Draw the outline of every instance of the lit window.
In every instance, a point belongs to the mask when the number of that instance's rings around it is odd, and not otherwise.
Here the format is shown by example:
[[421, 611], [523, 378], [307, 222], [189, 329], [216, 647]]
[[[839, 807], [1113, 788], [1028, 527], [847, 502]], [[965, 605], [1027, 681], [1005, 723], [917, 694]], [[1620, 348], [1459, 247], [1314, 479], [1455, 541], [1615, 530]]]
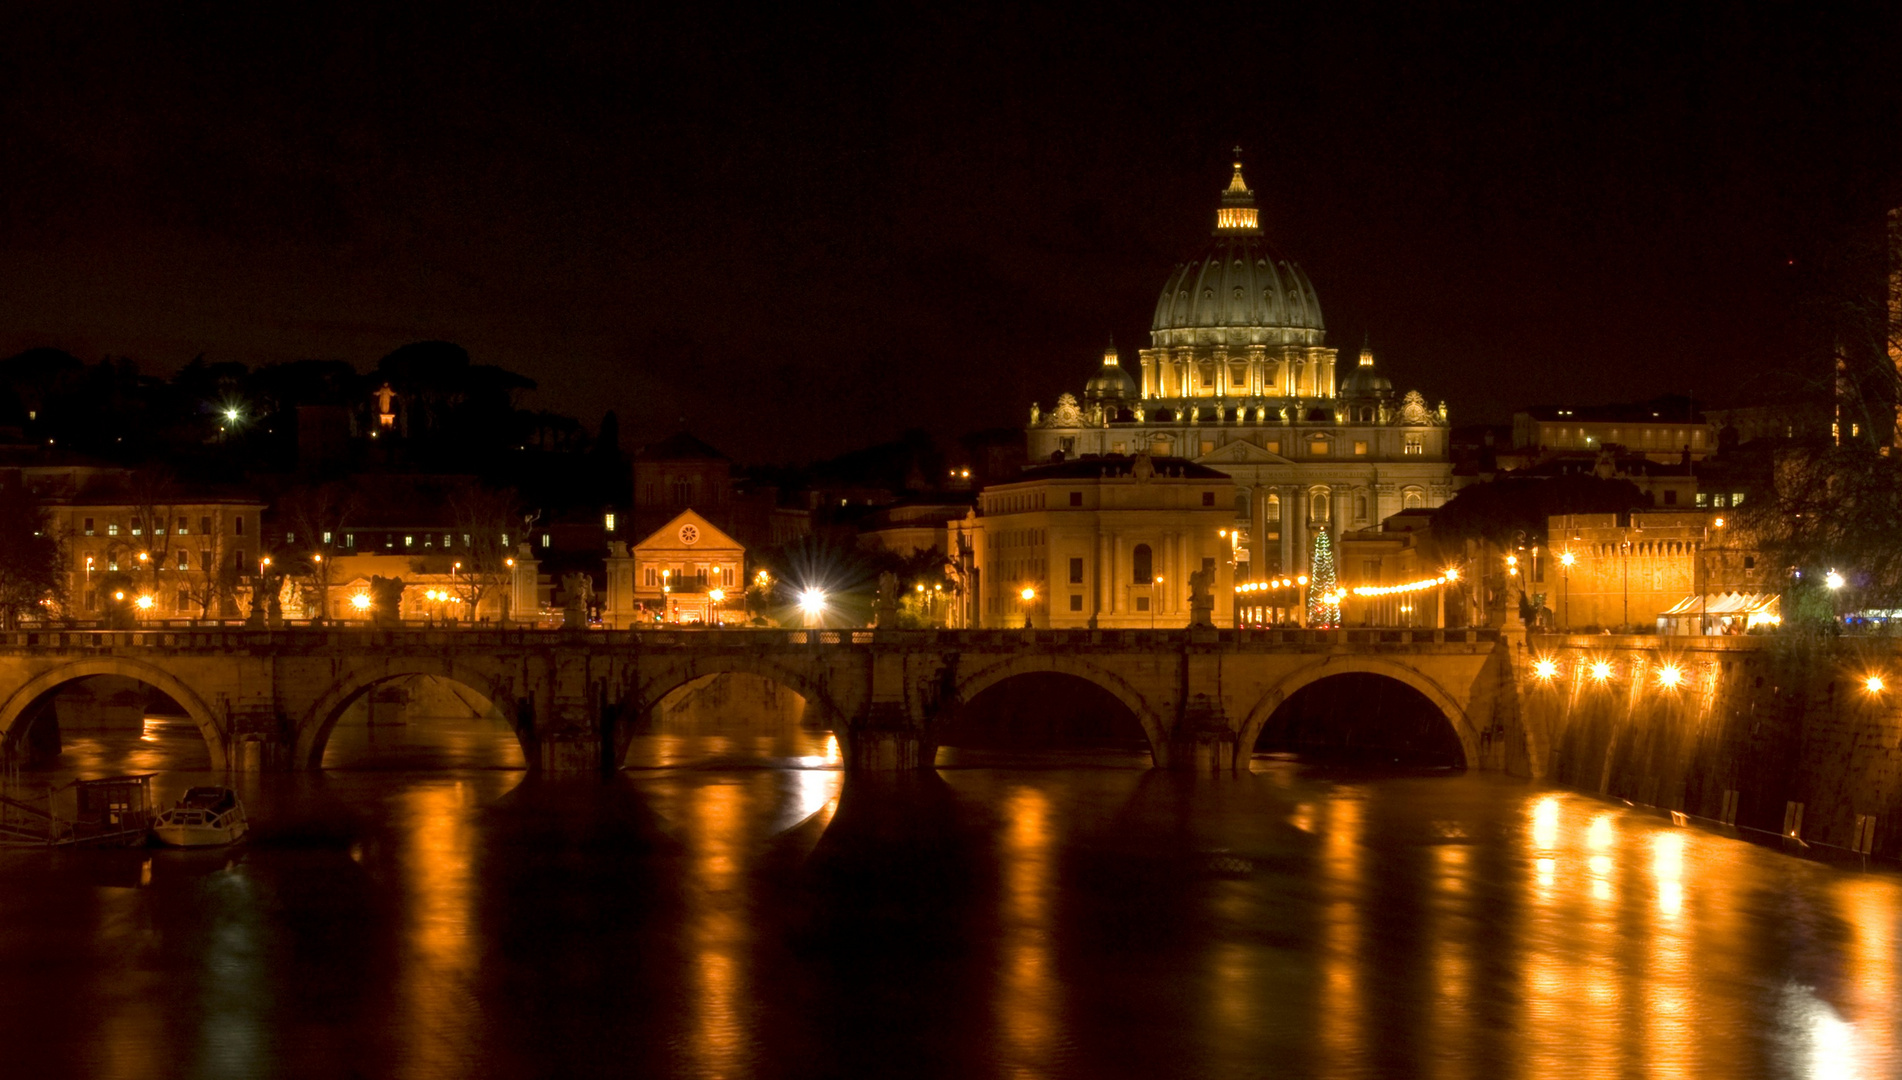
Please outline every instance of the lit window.
[[108, 536], [118, 536], [120, 527], [116, 519], [108, 523]]
[[546, 548], [551, 547], [551, 535], [547, 533], [543, 533], [541, 536], [541, 547]]
[[355, 548], [355, 534], [345, 534], [344, 546], [347, 548]]
[[616, 527], [616, 515], [611, 512], [606, 514], [604, 519], [605, 527], [608, 531], [613, 531]]
[[322, 534], [322, 542], [325, 544], [329, 544], [333, 542], [333, 533], [328, 531], [327, 531]]
[[85, 536], [91, 536], [95, 535], [94, 519], [90, 518], [84, 518], [83, 531]]
[[177, 569], [184, 571], [190, 569], [190, 557], [189, 552], [182, 550], [177, 553]]
[[1330, 452], [1330, 447], [1327, 441], [1318, 439], [1310, 441], [1309, 448], [1309, 452], [1311, 456], [1327, 456]]
[[403, 545], [405, 548], [414, 546], [414, 540], [412, 535], [405, 535], [403, 541]]
[[1354, 442], [1354, 454], [1358, 456], [1365, 456], [1368, 452], [1368, 444], [1366, 441], [1358, 440]]

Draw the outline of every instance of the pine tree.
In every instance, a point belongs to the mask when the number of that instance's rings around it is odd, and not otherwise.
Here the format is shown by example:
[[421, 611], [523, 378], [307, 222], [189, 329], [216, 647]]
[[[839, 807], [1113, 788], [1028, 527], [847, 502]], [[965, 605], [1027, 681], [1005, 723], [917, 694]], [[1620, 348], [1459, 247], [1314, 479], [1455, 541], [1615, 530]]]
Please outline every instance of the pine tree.
[[1314, 535], [1308, 597], [1308, 624], [1310, 628], [1334, 628], [1340, 624], [1339, 604], [1328, 599], [1337, 589], [1337, 577], [1330, 535], [1326, 529], [1318, 529]]

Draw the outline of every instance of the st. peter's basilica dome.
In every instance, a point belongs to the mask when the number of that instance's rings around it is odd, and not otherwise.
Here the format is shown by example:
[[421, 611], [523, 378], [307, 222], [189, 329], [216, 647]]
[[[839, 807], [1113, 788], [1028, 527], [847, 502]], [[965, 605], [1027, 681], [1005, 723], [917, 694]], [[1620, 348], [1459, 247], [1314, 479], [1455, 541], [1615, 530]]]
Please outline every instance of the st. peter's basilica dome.
[[1229, 187], [1223, 192], [1212, 246], [1202, 258], [1175, 267], [1161, 292], [1152, 323], [1152, 344], [1159, 349], [1175, 346], [1321, 345], [1326, 330], [1312, 284], [1298, 265], [1279, 256], [1263, 238], [1253, 194], [1243, 180], [1241, 163], [1236, 161]]

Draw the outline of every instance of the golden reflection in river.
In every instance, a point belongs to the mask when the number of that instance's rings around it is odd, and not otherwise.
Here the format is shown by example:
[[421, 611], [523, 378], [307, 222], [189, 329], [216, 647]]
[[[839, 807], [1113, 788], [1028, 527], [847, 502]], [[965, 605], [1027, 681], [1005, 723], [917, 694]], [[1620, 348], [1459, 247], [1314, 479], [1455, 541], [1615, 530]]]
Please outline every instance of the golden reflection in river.
[[1856, 1050], [1854, 1057], [1866, 1076], [1894, 1076], [1902, 1065], [1897, 1056], [1896, 1029], [1898, 1014], [1896, 975], [1896, 929], [1899, 916], [1897, 881], [1887, 876], [1863, 876], [1838, 882], [1836, 890], [1841, 917], [1849, 929], [1845, 960], [1846, 976], [1841, 985], [1841, 1006], [1853, 1028]]
[[[148, 974], [140, 972], [141, 978], [123, 978], [111, 997], [92, 1004], [100, 1018], [95, 1041], [100, 1051], [89, 1060], [99, 1080], [147, 1080], [154, 1075], [154, 1047], [168, 1045], [162, 1010], [151, 1006], [163, 1000], [170, 989]], [[137, 932], [140, 922], [139, 907], [145, 901], [138, 890], [119, 888], [93, 889], [96, 906], [95, 940], [113, 942], [118, 949], [129, 932]], [[133, 1007], [140, 997], [147, 997], [146, 1007]], [[15, 1047], [0, 1055], [7, 1058], [18, 1051]]]
[[1018, 786], [1005, 799], [1006, 824], [1002, 836], [1001, 978], [997, 997], [998, 1023], [1003, 1036], [1006, 1076], [1047, 1076], [1052, 1064], [1060, 1022], [1059, 988], [1052, 952], [1051, 906], [1055, 884], [1054, 858], [1056, 841], [1052, 828], [1049, 793], [1037, 787]]
[[693, 789], [686, 819], [690, 849], [688, 874], [691, 886], [690, 963], [698, 995], [690, 1005], [694, 1028], [688, 1052], [699, 1061], [699, 1075], [728, 1078], [750, 1075], [746, 1033], [750, 1026], [744, 961], [749, 938], [744, 917], [743, 875], [749, 839], [744, 831], [749, 809], [748, 786], [736, 781], [707, 784]]
[[1698, 1027], [1694, 1010], [1694, 986], [1688, 920], [1684, 910], [1684, 862], [1685, 832], [1677, 829], [1661, 829], [1652, 834], [1652, 868], [1656, 891], [1655, 912], [1647, 911], [1649, 964], [1644, 986], [1644, 1062], [1648, 1075], [1656, 1080], [1686, 1080], [1697, 1073], [1695, 1055]]
[[1318, 1002], [1319, 1060], [1328, 1066], [1322, 1076], [1357, 1076], [1368, 1049], [1364, 1041], [1364, 1019], [1359, 967], [1361, 961], [1363, 901], [1362, 839], [1365, 803], [1346, 795], [1329, 804], [1324, 835], [1320, 922], [1321, 995]]
[[1583, 828], [1578, 810], [1557, 796], [1545, 796], [1531, 808], [1529, 899], [1524, 937], [1525, 1073], [1531, 1076], [1597, 1076], [1617, 1073], [1621, 1004], [1619, 996], [1619, 928], [1614, 885], [1616, 836], [1609, 812], [1600, 812]]
[[1472, 991], [1471, 920], [1477, 913], [1468, 909], [1472, 901], [1469, 864], [1472, 850], [1468, 845], [1447, 843], [1434, 846], [1433, 922], [1429, 929], [1432, 945], [1432, 966], [1436, 996], [1431, 1019], [1433, 1075], [1450, 1080], [1475, 1076], [1472, 1049], [1475, 1003]]
[[398, 991], [407, 1011], [406, 1021], [391, 1028], [411, 1040], [400, 1052], [398, 1075], [430, 1078], [469, 1073], [478, 1048], [473, 1023], [478, 1015], [472, 986], [476, 961], [472, 908], [475, 793], [467, 781], [420, 783], [403, 792], [401, 811], [407, 828], [407, 847], [399, 864], [404, 867], [409, 919]]

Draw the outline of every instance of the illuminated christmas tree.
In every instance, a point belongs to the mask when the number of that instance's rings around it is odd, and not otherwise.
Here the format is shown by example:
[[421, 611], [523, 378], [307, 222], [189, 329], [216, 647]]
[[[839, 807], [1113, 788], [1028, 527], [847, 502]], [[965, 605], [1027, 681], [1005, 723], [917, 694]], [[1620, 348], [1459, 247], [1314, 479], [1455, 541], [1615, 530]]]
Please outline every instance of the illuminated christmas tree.
[[1337, 576], [1330, 535], [1326, 529], [1318, 529], [1314, 536], [1308, 595], [1308, 625], [1312, 628], [1336, 628], [1340, 622], [1340, 607], [1331, 597], [1337, 588]]

